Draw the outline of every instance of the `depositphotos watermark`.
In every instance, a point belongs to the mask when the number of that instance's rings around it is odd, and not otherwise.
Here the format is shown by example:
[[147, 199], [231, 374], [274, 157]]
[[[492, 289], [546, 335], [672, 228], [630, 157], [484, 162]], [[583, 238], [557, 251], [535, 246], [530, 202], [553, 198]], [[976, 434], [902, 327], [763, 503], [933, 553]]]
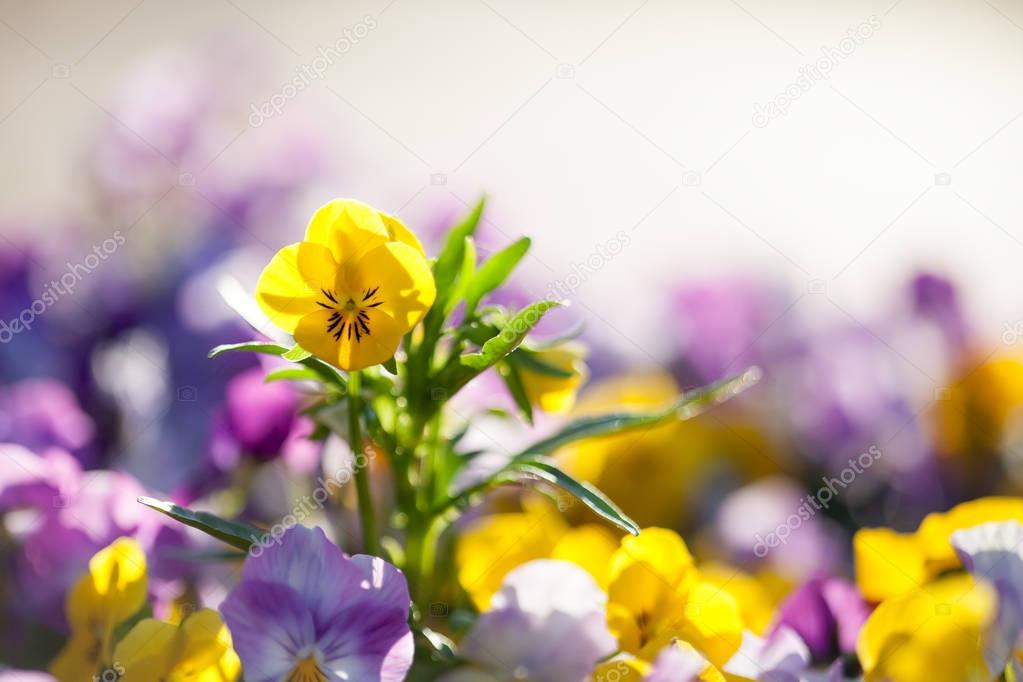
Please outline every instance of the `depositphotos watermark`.
[[548, 288], [547, 297], [554, 300], [570, 298], [588, 279], [605, 266], [631, 244], [631, 239], [625, 231], [619, 231], [603, 243], [597, 244], [595, 250], [589, 254], [582, 263], [575, 262], [571, 264], [571, 272], [562, 279], [552, 282]]
[[7, 344], [19, 333], [31, 330], [36, 318], [43, 314], [63, 297], [72, 294], [76, 286], [126, 243], [126, 239], [122, 232], [116, 230], [111, 236], [93, 247], [92, 252], [87, 255], [78, 263], [67, 262], [65, 272], [58, 278], [50, 281], [40, 295], [15, 317], [9, 320], [0, 320], [0, 343]]
[[378, 26], [377, 20], [371, 15], [366, 15], [363, 20], [350, 27], [346, 27], [342, 32], [343, 36], [330, 45], [317, 47], [317, 55], [311, 62], [296, 69], [296, 76], [286, 83], [266, 101], [259, 105], [251, 104], [252, 111], [248, 119], [250, 126], [258, 128], [267, 120], [282, 113], [284, 107], [302, 91], [309, 87], [315, 81], [321, 79], [328, 69], [346, 54], [362, 39]]
[[821, 56], [812, 62], [800, 67], [797, 79], [788, 85], [770, 101], [765, 104], [755, 103], [752, 122], [755, 127], [762, 128], [767, 126], [771, 120], [785, 115], [793, 102], [809, 91], [820, 81], [828, 79], [832, 70], [854, 53], [858, 47], [875, 34], [881, 27], [881, 20], [872, 14], [868, 19], [854, 28], [849, 29], [846, 36], [840, 40], [836, 46], [821, 47]]
[[339, 467], [330, 478], [325, 479], [321, 476], [317, 480], [318, 485], [309, 495], [305, 495], [293, 509], [259, 538], [249, 549], [249, 554], [254, 557], [259, 557], [274, 544], [280, 545], [286, 531], [302, 522], [324, 507], [334, 489], [338, 489], [351, 480], [357, 470], [367, 467], [375, 456], [375, 451], [368, 446], [364, 451], [355, 456], [349, 464]]
[[839, 493], [839, 489], [844, 490], [877, 461], [882, 457], [882, 451], [875, 445], [857, 456], [848, 460], [848, 466], [842, 469], [836, 478], [822, 477], [822, 486], [814, 493], [805, 496], [796, 511], [764, 538], [759, 533], [755, 536], [756, 542], [753, 549], [755, 557], [764, 558], [774, 548], [786, 544], [792, 533], [799, 529], [803, 523], [815, 517], [818, 511], [829, 509], [830, 503]]

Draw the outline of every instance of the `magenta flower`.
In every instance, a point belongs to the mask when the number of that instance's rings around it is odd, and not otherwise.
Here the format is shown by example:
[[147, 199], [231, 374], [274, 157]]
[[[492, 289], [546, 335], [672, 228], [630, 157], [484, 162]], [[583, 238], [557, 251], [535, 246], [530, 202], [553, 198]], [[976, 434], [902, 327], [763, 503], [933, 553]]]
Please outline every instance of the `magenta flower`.
[[283, 679], [325, 682], [397, 682], [403, 679], [411, 666], [414, 650], [413, 639], [407, 620], [411, 601], [405, 577], [399, 570], [382, 559], [365, 555], [347, 556], [326, 538], [322, 530], [295, 526], [282, 535], [279, 544], [257, 548], [244, 565], [241, 581], [220, 607], [243, 665], [247, 682], [270, 682]]

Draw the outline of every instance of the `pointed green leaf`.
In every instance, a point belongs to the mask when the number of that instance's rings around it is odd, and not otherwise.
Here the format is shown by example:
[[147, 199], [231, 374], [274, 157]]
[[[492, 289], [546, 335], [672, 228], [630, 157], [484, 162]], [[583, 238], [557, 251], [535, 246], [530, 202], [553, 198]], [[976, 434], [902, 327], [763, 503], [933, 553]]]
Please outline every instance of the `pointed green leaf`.
[[508, 363], [501, 363], [499, 366], [499, 372], [522, 416], [529, 425], [533, 425], [533, 413], [532, 406], [527, 396], [518, 370], [515, 366]]
[[687, 392], [668, 407], [656, 410], [612, 414], [581, 418], [570, 423], [551, 436], [535, 443], [519, 454], [516, 459], [528, 458], [533, 456], [551, 454], [560, 447], [582, 439], [624, 432], [636, 429], [652, 427], [673, 419], [680, 420], [691, 418], [711, 407], [726, 401], [755, 384], [760, 379], [760, 370], [754, 367], [739, 375], [712, 385]]
[[466, 217], [449, 232], [444, 245], [434, 265], [434, 275], [438, 297], [435, 307], [440, 303], [442, 308], [446, 303], [446, 298], [452, 287], [464, 261], [465, 239], [473, 235], [478, 226], [485, 203], [485, 198], [481, 198]]
[[572, 371], [562, 369], [549, 363], [544, 361], [539, 355], [522, 347], [520, 347], [508, 356], [508, 362], [520, 368], [530, 370], [534, 373], [558, 378], [570, 378], [574, 375]]
[[474, 240], [470, 237], [466, 237], [464, 241], [463, 257], [459, 272], [446, 299], [444, 311], [446, 317], [463, 299], [475, 272], [476, 264], [476, 249]]
[[571, 494], [600, 516], [632, 535], [639, 535], [639, 526], [598, 489], [588, 483], [576, 480], [548, 461], [540, 459], [518, 462], [512, 465], [512, 470], [534, 476]]
[[166, 515], [186, 525], [197, 529], [213, 537], [239, 549], [247, 551], [251, 546], [259, 542], [264, 533], [258, 529], [243, 523], [228, 521], [207, 512], [196, 512], [169, 502], [157, 500], [149, 497], [139, 497], [137, 501], [142, 504]]
[[254, 341], [220, 345], [215, 347], [209, 351], [208, 358], [213, 359], [224, 353], [231, 352], [253, 352], [279, 356], [284, 354], [289, 350], [285, 347], [274, 343]]
[[285, 380], [290, 380], [294, 381], [303, 380], [320, 380], [321, 376], [314, 370], [308, 367], [285, 367], [269, 372], [263, 382], [268, 383]]
[[466, 317], [470, 317], [483, 297], [498, 288], [510, 275], [514, 269], [529, 250], [531, 243], [530, 238], [524, 237], [491, 256], [479, 267], [468, 286], [465, 296], [466, 304]]
[[506, 323], [499, 332], [484, 343], [479, 352], [467, 354], [460, 357], [457, 363], [445, 368], [436, 384], [444, 388], [449, 396], [453, 395], [471, 380], [487, 369], [493, 366], [519, 346], [529, 333], [546, 313], [561, 304], [554, 301], [538, 301], [521, 310]]
[[299, 362], [308, 358], [312, 355], [310, 352], [302, 348], [297, 344], [282, 355], [284, 359], [295, 362]]

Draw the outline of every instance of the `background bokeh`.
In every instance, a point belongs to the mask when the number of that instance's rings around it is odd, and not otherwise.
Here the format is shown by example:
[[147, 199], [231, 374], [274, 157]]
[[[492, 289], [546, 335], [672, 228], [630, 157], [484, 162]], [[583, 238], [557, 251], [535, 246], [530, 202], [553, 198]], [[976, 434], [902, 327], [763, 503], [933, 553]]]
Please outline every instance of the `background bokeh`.
[[[241, 487], [260, 492], [241, 501], [217, 498], [218, 509], [270, 522], [289, 509], [296, 488], [277, 474], [307, 475], [319, 465], [319, 448], [303, 440], [312, 427], [295, 414], [300, 398], [283, 385], [263, 386], [255, 358], [204, 359], [212, 345], [252, 338], [216, 290], [226, 278], [244, 293], [277, 248], [298, 238], [314, 208], [337, 196], [353, 196], [401, 217], [434, 252], [444, 230], [485, 192], [489, 203], [477, 244], [483, 255], [527, 234], [534, 243], [504, 303], [551, 295], [573, 302], [542, 328], [547, 334], [583, 323], [594, 387], [583, 391], [578, 411], [659, 404], [674, 393], [760, 365], [765, 379], [733, 405], [667, 431], [588, 445], [562, 457], [644, 524], [673, 525], [706, 556], [751, 568], [763, 559], [755, 547], [831, 479], [843, 481], [838, 499], [768, 557], [772, 569], [794, 582], [817, 570], [849, 573], [849, 537], [861, 525], [914, 529], [924, 514], [981, 495], [1018, 492], [1023, 482], [1023, 311], [1020, 307], [1023, 120], [1023, 6], [1002, 0], [790, 2], [506, 2], [495, 0], [320, 2], [105, 0], [98, 2], [0, 2], [0, 188], [0, 441], [22, 444], [39, 456], [59, 447], [76, 463], [6, 450], [0, 465], [0, 511], [30, 506], [36, 517], [5, 516], [6, 597], [60, 631], [59, 596], [92, 552], [123, 531], [185, 545], [162, 527], [148, 528], [131, 500], [143, 489], [188, 503]], [[76, 469], [125, 472], [98, 484], [74, 482], [29, 499], [17, 485]], [[513, 451], [525, 428], [481, 420], [471, 437], [487, 449]], [[508, 403], [499, 385], [483, 383], [461, 409]], [[188, 584], [212, 604], [229, 581], [215, 574]], [[26, 656], [13, 638], [2, 653], [29, 667], [45, 659], [45, 649]], [[877, 450], [876, 463], [845, 483], [849, 459]], [[40, 518], [74, 535], [73, 552], [51, 532], [39, 533]], [[42, 585], [19, 605], [11, 596], [29, 583]]]

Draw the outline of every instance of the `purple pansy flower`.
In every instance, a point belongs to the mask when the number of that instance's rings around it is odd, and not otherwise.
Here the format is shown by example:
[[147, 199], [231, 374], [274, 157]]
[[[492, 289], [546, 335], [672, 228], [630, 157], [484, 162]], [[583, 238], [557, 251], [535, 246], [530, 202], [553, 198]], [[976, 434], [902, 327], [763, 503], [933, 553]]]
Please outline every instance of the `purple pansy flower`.
[[279, 543], [265, 548], [258, 544], [244, 566], [240, 584], [232, 590], [220, 608], [244, 667], [245, 678], [251, 682], [269, 682], [282, 679], [313, 680], [324, 682], [398, 682], [404, 678], [411, 665], [414, 651], [413, 638], [407, 622], [411, 599], [404, 574], [381, 558], [364, 555], [347, 556], [327, 538], [321, 529], [295, 526], [281, 536]]
[[471, 664], [444, 676], [442, 682], [502, 682], [525, 679], [541, 682], [584, 682], [600, 659], [612, 654], [617, 645], [606, 624], [606, 597], [591, 576], [575, 564], [556, 560], [536, 560], [516, 568], [506, 576], [501, 588], [493, 597], [490, 610], [483, 614], [461, 643], [460, 655]]
[[871, 613], [871, 608], [863, 599], [854, 585], [840, 578], [828, 577], [816, 577], [809, 580], [795, 590], [779, 607], [772, 633], [790, 629], [801, 637], [806, 644], [815, 661], [830, 662], [840, 654], [854, 652], [860, 629]]
[[61, 448], [71, 453], [86, 467], [96, 464], [90, 450], [96, 429], [91, 419], [81, 408], [73, 392], [62, 383], [49, 379], [28, 379], [5, 387], [0, 393], [0, 441], [20, 444], [37, 452], [52, 447]]
[[998, 596], [998, 610], [995, 624], [985, 641], [984, 657], [989, 669], [995, 671], [1003, 670], [1016, 648], [1023, 631], [1023, 525], [1015, 521], [985, 523], [972, 528], [955, 531], [951, 537], [951, 543], [967, 571], [982, 580], [990, 582], [996, 589]]

